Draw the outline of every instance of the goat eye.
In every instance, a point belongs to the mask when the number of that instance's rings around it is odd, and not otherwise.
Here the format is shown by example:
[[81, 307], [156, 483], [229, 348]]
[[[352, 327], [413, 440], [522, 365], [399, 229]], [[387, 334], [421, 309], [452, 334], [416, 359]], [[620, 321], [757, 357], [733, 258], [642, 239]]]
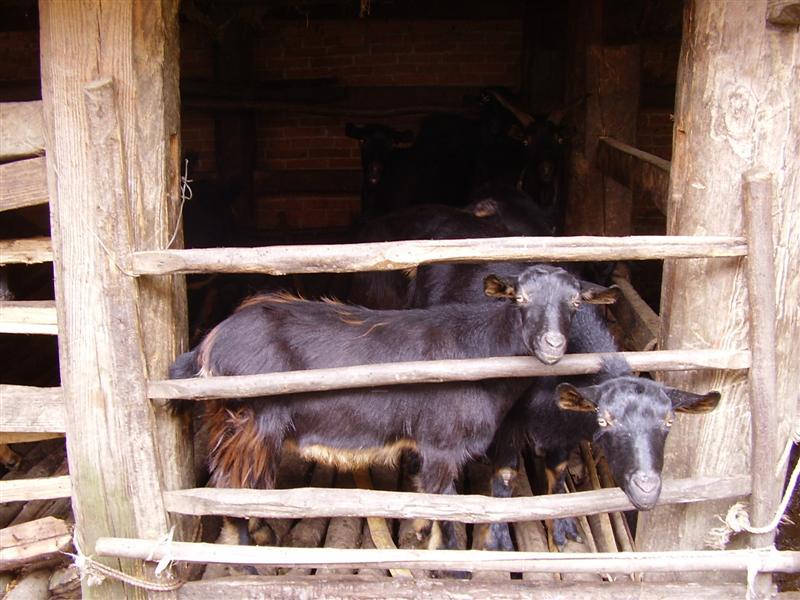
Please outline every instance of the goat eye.
[[605, 418], [599, 417], [597, 419], [597, 424], [601, 427], [607, 427], [609, 423], [608, 422]]
[[528, 302], [528, 300], [527, 296], [519, 295], [517, 295], [515, 299], [516, 303], [524, 304]]
[[669, 418], [665, 420], [665, 423], [664, 423], [667, 428], [670, 428], [673, 424], [673, 419], [671, 418]]
[[574, 309], [578, 309], [580, 307], [581, 303], [580, 299], [573, 299], [571, 303], [571, 307]]

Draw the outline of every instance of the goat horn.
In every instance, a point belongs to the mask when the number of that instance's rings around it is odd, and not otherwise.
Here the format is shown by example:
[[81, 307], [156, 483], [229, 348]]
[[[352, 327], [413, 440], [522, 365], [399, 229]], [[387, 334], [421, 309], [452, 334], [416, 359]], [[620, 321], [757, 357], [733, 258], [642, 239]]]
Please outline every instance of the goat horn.
[[533, 117], [510, 104], [504, 97], [494, 90], [489, 90], [489, 93], [493, 95], [499, 104], [511, 112], [524, 128], [526, 129], [532, 125], [535, 121]]

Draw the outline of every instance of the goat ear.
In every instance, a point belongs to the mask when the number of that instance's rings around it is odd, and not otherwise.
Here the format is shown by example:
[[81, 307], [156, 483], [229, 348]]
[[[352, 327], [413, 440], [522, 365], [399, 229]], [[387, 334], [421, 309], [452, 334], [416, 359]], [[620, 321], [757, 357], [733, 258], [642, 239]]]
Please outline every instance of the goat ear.
[[707, 394], [696, 394], [665, 386], [664, 391], [672, 403], [673, 409], [677, 412], [696, 414], [701, 414], [713, 411], [719, 403], [721, 396], [719, 392], [715, 391], [708, 392]]
[[498, 211], [498, 207], [495, 198], [489, 197], [479, 200], [473, 207], [471, 211], [476, 217], [483, 218], [496, 215]]
[[356, 125], [352, 123], [346, 123], [345, 128], [345, 133], [346, 137], [362, 140], [363, 138], [363, 127]]
[[582, 412], [593, 412], [597, 410], [597, 405], [592, 397], [594, 396], [592, 386], [580, 389], [568, 383], [561, 383], [556, 387], [557, 401], [558, 406], [563, 410]]
[[517, 283], [516, 279], [510, 280], [503, 279], [495, 275], [489, 275], [484, 280], [484, 291], [487, 296], [495, 298], [516, 298], [516, 293]]
[[411, 144], [414, 140], [414, 132], [409, 130], [402, 131], [393, 131], [392, 135], [392, 139], [394, 143], [399, 144]]
[[619, 289], [618, 286], [614, 285], [607, 287], [602, 286], [581, 280], [581, 297], [584, 302], [591, 304], [612, 304], [616, 302]]

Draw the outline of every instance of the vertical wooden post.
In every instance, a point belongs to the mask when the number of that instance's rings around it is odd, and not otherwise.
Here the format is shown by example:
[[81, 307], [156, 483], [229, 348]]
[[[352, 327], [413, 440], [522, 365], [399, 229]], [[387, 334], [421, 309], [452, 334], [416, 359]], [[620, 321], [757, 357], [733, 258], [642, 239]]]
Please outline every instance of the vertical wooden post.
[[579, 45], [585, 42], [585, 56], [573, 56], [573, 72], [578, 80], [569, 88], [568, 97], [578, 97], [584, 93], [589, 94], [586, 102], [584, 140], [574, 144], [571, 159], [568, 206], [565, 230], [568, 235], [630, 235], [632, 193], [599, 171], [595, 163], [599, 137], [608, 136], [634, 145], [636, 133], [636, 117], [639, 105], [640, 49], [639, 44], [609, 45], [603, 43], [601, 32], [604, 13], [602, 3], [572, 2], [570, 6], [570, 15], [589, 12], [593, 15], [586, 25], [593, 31], [586, 40], [576, 40]]
[[[796, 367], [800, 336], [800, 305], [796, 302], [800, 288], [800, 247], [795, 239], [800, 228], [800, 110], [800, 34], [767, 26], [765, 19], [767, 0], [744, 3], [690, 0], [685, 5], [683, 43], [680, 58], [667, 226], [669, 234], [739, 234], [743, 233], [742, 175], [755, 164], [768, 165], [775, 177], [774, 227], [777, 318], [777, 391], [776, 422], [769, 424], [782, 445], [789, 437], [800, 373]], [[661, 348], [743, 348], [748, 346], [747, 299], [743, 260], [707, 260], [665, 261], [661, 316], [662, 320]], [[678, 420], [668, 441], [665, 470], [668, 477], [721, 476], [750, 471], [751, 434], [746, 373], [687, 372], [664, 375], [667, 383], [692, 390], [720, 389], [723, 398], [718, 410], [704, 417], [687, 415]], [[665, 508], [641, 514], [637, 544], [640, 550], [700, 549], [708, 530], [719, 525], [717, 515], [726, 513], [729, 503], [717, 502], [691, 506]], [[772, 485], [779, 487], [783, 479], [778, 473]]]
[[[109, 535], [162, 536], [171, 525], [162, 500], [162, 490], [193, 485], [189, 439], [176, 419], [156, 411], [146, 396], [146, 379], [164, 377], [167, 366], [185, 339], [185, 294], [177, 278], [144, 278], [139, 282], [126, 274], [127, 253], [132, 249], [164, 248], [171, 237], [180, 203], [178, 195], [179, 115], [177, 47], [177, 0], [84, 0], [48, 0], [40, 3], [42, 81], [58, 315], [60, 324], [59, 351], [77, 540], [85, 554], [93, 553], [96, 538]], [[84, 598], [145, 597], [145, 592], [109, 579], [100, 586], [83, 588]], [[108, 561], [132, 575], [144, 574], [142, 562]], [[102, 84], [85, 87], [97, 79], [106, 79]]]

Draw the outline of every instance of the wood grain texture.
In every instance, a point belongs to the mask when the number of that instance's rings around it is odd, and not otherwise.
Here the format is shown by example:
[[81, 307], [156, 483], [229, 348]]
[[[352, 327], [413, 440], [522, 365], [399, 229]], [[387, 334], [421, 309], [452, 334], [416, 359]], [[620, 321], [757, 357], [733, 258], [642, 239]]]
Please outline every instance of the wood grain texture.
[[0, 240], [0, 265], [9, 264], [35, 264], [48, 262], [52, 262], [53, 258], [53, 252], [50, 238], [40, 237], [29, 238], [6, 240]]
[[[164, 535], [172, 523], [161, 502], [161, 487], [179, 487], [193, 484], [190, 453], [182, 451], [190, 441], [179, 423], [145, 400], [145, 380], [151, 372], [162, 376], [181, 344], [183, 322], [181, 284], [170, 278], [137, 282], [128, 275], [125, 260], [132, 249], [164, 248], [172, 235], [177, 207], [178, 113], [177, 2], [172, 0], [136, 0], [122, 3], [111, 0], [55, 1], [40, 4], [40, 38], [49, 188], [59, 322], [62, 326], [59, 342], [62, 387], [65, 398], [68, 452], [75, 495], [76, 534], [84, 552], [92, 553], [95, 538], [115, 532], [124, 535]], [[82, 587], [83, 598], [145, 598], [147, 593], [107, 578], [100, 587]], [[142, 563], [111, 560], [112, 565], [136, 576], [145, 573]]]
[[138, 252], [131, 258], [133, 274], [143, 275], [209, 272], [245, 273], [260, 272], [278, 275], [293, 273], [376, 271], [404, 269], [431, 262], [481, 262], [513, 260], [522, 261], [635, 260], [660, 258], [730, 257], [746, 255], [746, 244], [742, 238], [727, 237], [674, 237], [652, 236], [602, 237], [585, 236], [568, 238], [526, 238], [522, 237], [454, 240], [423, 240], [359, 244], [278, 246], [254, 248], [220, 248]]
[[0, 165], [0, 212], [19, 208], [47, 203], [49, 199], [47, 185], [46, 165], [44, 156], [31, 159], [23, 160]]
[[0, 530], [0, 572], [14, 570], [23, 567], [30, 567], [44, 561], [55, 559], [63, 556], [62, 552], [70, 548], [72, 540], [72, 531], [70, 526], [62, 520], [52, 517], [46, 517]]
[[42, 334], [53, 335], [58, 335], [56, 307], [54, 301], [0, 301], [0, 333]]
[[[553, 376], [596, 373], [601, 369], [603, 354], [574, 354], [567, 355], [554, 365], [546, 365], [533, 357], [504, 357], [387, 363], [252, 375], [226, 376], [173, 380], [151, 381], [148, 386], [148, 396], [155, 399], [187, 399], [204, 400], [218, 398], [242, 398], [305, 392], [414, 383], [434, 383], [448, 381], [473, 381], [501, 377]], [[635, 371], [715, 369], [746, 369], [750, 363], [747, 351], [732, 352], [721, 350], [626, 352], [621, 354]]]
[[65, 411], [61, 388], [43, 388], [27, 386], [7, 385], [0, 385], [0, 398], [2, 398], [2, 410], [0, 410], [0, 432], [42, 432], [65, 433]]
[[57, 477], [35, 478], [0, 481], [0, 498], [2, 502], [26, 501], [69, 497], [71, 493], [70, 476], [58, 476]]
[[41, 100], [31, 102], [16, 102], [0, 103], [0, 145], [0, 160], [6, 160], [31, 156], [42, 155], [45, 147], [43, 129], [42, 106]]
[[740, 600], [747, 590], [744, 584], [687, 587], [679, 584], [603, 583], [559, 584], [523, 581], [488, 582], [424, 579], [363, 578], [355, 576], [323, 577], [312, 576], [304, 578], [262, 577], [228, 578], [199, 582], [189, 582], [178, 591], [179, 600], [207, 600], [217, 598], [247, 598], [251, 600], [271, 600], [278, 597], [287, 600], [371, 600], [378, 598], [389, 598], [401, 600], [437, 600], [441, 599], [484, 598], [488, 600], [515, 598], [535, 598], [539, 600], [575, 600], [589, 598], [597, 600], [684, 600], [689, 592], [695, 600]]
[[[393, 518], [421, 518], [476, 523], [537, 520], [625, 510], [631, 510], [633, 506], [621, 490], [617, 488], [546, 496], [503, 498], [494, 498], [478, 495], [461, 495], [456, 499], [445, 495], [371, 490], [304, 488], [277, 490], [195, 488], [165, 492], [165, 502], [169, 511], [194, 515], [215, 514], [235, 516], [279, 517], [283, 518], [353, 516]], [[665, 480], [659, 502], [665, 504], [695, 502], [717, 498], [736, 498], [749, 493], [749, 477], [740, 477], [724, 479]]]
[[131, 558], [143, 558], [149, 556], [156, 562], [168, 554], [175, 560], [231, 564], [278, 565], [312, 568], [323, 565], [338, 568], [357, 568], [363, 565], [382, 567], [396, 566], [405, 568], [454, 569], [473, 571], [511, 571], [624, 573], [721, 570], [726, 571], [745, 571], [755, 563], [762, 572], [793, 572], [800, 569], [800, 551], [776, 551], [772, 549], [727, 551], [682, 551], [643, 553], [597, 553], [589, 554], [529, 553], [510, 551], [443, 550], [384, 550], [262, 547], [237, 545], [175, 542], [168, 547], [146, 539], [102, 538], [97, 541], [97, 553], [102, 556], [123, 556]]
[[[765, 24], [767, 0], [743, 3], [691, 0], [685, 4], [683, 42], [680, 59], [667, 228], [670, 235], [740, 235], [744, 232], [742, 174], [756, 164], [767, 165], [774, 171], [776, 203], [772, 208], [775, 255], [777, 320], [778, 422], [772, 424], [778, 439], [788, 440], [800, 379], [797, 363], [800, 340], [800, 244], [800, 122], [795, 116], [800, 113], [800, 36]], [[743, 259], [665, 261], [661, 311], [662, 329], [660, 349], [715, 346], [729, 348], [748, 348], [747, 293]], [[665, 469], [678, 477], [750, 473], [750, 416], [747, 381], [743, 373], [707, 371], [665, 374], [668, 384], [696, 391], [718, 389], [724, 398], [716, 411], [702, 418], [686, 415], [678, 419], [667, 442]], [[728, 511], [728, 502], [711, 502], [703, 505], [661, 508], [641, 515], [636, 545], [643, 550], [701, 548], [708, 529], [719, 525], [717, 516]], [[783, 475], [775, 474], [776, 486]]]
[[793, 27], [800, 25], [800, 1], [796, 0], [768, 0], [767, 13], [767, 21], [774, 25]]

